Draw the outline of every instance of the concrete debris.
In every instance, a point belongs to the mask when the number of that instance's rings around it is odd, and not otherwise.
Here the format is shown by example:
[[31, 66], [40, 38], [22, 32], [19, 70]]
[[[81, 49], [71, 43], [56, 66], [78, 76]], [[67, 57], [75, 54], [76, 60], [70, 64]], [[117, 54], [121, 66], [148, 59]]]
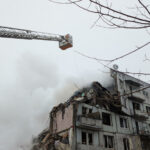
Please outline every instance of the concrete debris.
[[[87, 104], [91, 103], [90, 104], [95, 106], [95, 105], [99, 106], [99, 105], [104, 107], [108, 109], [117, 108], [121, 107], [120, 101], [119, 100], [119, 96], [113, 95], [105, 88], [99, 83], [97, 82], [93, 82], [90, 87], [81, 89], [81, 90], [75, 92], [73, 96], [66, 102], [63, 105], [62, 103], [58, 105], [59, 106], [53, 108], [52, 113], [53, 114], [54, 114], [58, 111], [56, 110], [62, 110], [66, 107], [70, 105], [70, 103], [78, 103], [86, 102]], [[109, 108], [108, 107], [109, 105]]]
[[[148, 86], [147, 83], [141, 81], [132, 77], [113, 70], [114, 71], [110, 73], [114, 81], [113, 85], [110, 91], [97, 82], [93, 82], [89, 87], [86, 87], [77, 91], [64, 103], [60, 103], [58, 106], [54, 107], [50, 113], [50, 121], [49, 128], [45, 130], [37, 137], [33, 139], [33, 146], [31, 150], [94, 150], [105, 149], [118, 150], [149, 150], [150, 144], [150, 90], [140, 91], [141, 92], [132, 93], [132, 91], [138, 89], [142, 86]], [[130, 92], [133, 94], [127, 95], [125, 94]]]
[[[55, 108], [54, 106], [50, 114], [51, 122], [52, 122], [54, 117], [56, 117], [56, 113], [61, 110], [62, 114], [62, 119], [65, 112], [65, 108], [69, 106], [71, 104], [75, 104], [79, 103], [84, 102], [91, 105], [95, 105], [98, 107], [104, 107], [107, 109], [112, 109], [115, 107], [119, 108], [120, 104], [117, 98], [113, 96], [110, 92], [99, 83], [97, 82], [93, 82], [90, 87], [84, 88], [80, 90], [75, 92], [71, 98], [66, 102], [65, 103], [61, 103], [57, 106]], [[47, 129], [40, 133], [38, 137], [33, 139], [33, 146], [31, 150], [69, 150], [70, 148], [68, 136], [68, 132], [64, 132], [66, 133], [62, 135], [58, 133], [56, 134], [50, 132], [50, 129]], [[86, 117], [91, 118], [99, 120], [100, 118], [100, 116], [99, 112], [95, 112], [93, 113], [89, 113], [82, 116]]]
[[68, 133], [66, 133], [61, 136], [57, 134], [53, 135], [54, 134], [50, 134], [49, 130], [44, 130], [38, 137], [33, 139], [33, 146], [31, 150], [69, 150], [69, 142]]
[[[88, 87], [84, 88], [77, 91], [64, 103], [60, 103], [58, 106], [54, 107], [50, 113], [50, 123], [49, 128], [45, 130], [37, 137], [33, 139], [33, 146], [31, 150], [93, 150], [106, 149], [117, 150], [115, 149], [123, 150], [149, 150], [150, 144], [150, 132], [148, 129], [150, 126], [148, 127], [145, 120], [147, 119], [150, 111], [150, 107], [146, 107], [148, 112], [147, 117], [143, 117], [142, 123], [141, 120], [142, 116], [146, 113], [141, 113], [140, 106], [139, 102], [134, 105], [135, 101], [132, 102], [133, 106], [133, 111], [134, 115], [131, 115], [128, 111], [127, 103], [126, 102], [127, 96], [121, 98], [119, 90], [116, 93], [115, 91], [111, 92], [105, 88], [98, 82], [94, 82]], [[119, 79], [120, 86], [117, 85], [117, 87], [123, 87], [123, 81]], [[145, 128], [139, 127], [143, 125]], [[131, 105], [129, 109], [131, 112]], [[137, 110], [134, 110], [134, 106]], [[124, 92], [125, 87], [122, 91]], [[114, 83], [118, 83], [117, 81]]]

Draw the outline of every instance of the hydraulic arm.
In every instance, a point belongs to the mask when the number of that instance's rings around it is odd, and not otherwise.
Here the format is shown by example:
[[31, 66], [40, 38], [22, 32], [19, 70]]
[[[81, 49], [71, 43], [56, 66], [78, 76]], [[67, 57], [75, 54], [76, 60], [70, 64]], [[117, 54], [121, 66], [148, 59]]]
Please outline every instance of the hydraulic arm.
[[47, 33], [40, 32], [28, 30], [23, 29], [19, 29], [15, 28], [7, 27], [0, 26], [0, 37], [7, 38], [25, 39], [31, 40], [35, 39], [36, 40], [41, 40], [54, 41], [58, 41], [59, 43], [59, 47], [63, 50], [64, 50], [73, 46], [72, 36], [70, 34], [64, 35], [66, 36], [60, 35], [59, 35]]

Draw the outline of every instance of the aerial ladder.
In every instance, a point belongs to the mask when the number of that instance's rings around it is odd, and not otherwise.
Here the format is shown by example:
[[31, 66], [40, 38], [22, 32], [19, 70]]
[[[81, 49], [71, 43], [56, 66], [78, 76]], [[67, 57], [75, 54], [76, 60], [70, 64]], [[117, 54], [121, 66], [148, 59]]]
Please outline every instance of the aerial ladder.
[[72, 37], [70, 34], [67, 34], [63, 36], [64, 35], [60, 35], [48, 33], [33, 31], [30, 30], [20, 29], [15, 28], [7, 27], [0, 26], [0, 37], [7, 38], [24, 39], [31, 40], [35, 39], [36, 40], [40, 40], [55, 41], [59, 42], [59, 48], [63, 50], [67, 50], [66, 49], [71, 47], [73, 46], [73, 42]]

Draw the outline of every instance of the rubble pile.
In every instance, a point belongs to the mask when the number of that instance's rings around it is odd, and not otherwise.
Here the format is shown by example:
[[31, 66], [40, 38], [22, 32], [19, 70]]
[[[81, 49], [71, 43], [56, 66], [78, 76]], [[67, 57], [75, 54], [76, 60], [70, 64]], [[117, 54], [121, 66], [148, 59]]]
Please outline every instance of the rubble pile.
[[42, 131], [38, 136], [39, 137], [34, 138], [32, 142], [33, 144], [32, 149], [30, 150], [54, 150], [54, 141], [59, 140], [57, 139], [61, 138], [56, 135], [55, 136], [51, 134], [50, 135], [49, 129], [46, 129]]
[[30, 149], [33, 150], [63, 150], [61, 149], [67, 150], [69, 147], [68, 134], [64, 134], [63, 136], [59, 136], [58, 134], [50, 134], [50, 133], [49, 129], [45, 129], [47, 130], [43, 130], [38, 136], [39, 137], [34, 138], [32, 142], [33, 144], [32, 148]]

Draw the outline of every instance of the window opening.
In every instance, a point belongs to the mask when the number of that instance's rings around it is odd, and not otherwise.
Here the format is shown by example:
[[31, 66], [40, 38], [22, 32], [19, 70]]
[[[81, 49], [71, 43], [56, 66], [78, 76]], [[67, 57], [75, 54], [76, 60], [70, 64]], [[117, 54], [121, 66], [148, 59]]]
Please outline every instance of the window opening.
[[137, 121], [135, 122], [136, 126], [136, 130], [138, 134], [139, 132], [139, 125]]
[[107, 125], [111, 125], [111, 115], [107, 113], [102, 112], [104, 113], [102, 113], [103, 124]]
[[128, 138], [123, 138], [124, 150], [130, 150], [129, 143], [129, 142]]
[[138, 103], [133, 102], [133, 108], [136, 110], [140, 110], [140, 104]]
[[114, 147], [114, 143], [113, 145], [114, 141], [113, 143], [114, 139], [114, 138], [115, 137], [111, 136], [104, 135], [104, 138], [105, 148], [113, 148]]
[[82, 113], [83, 115], [87, 114], [87, 108], [86, 107], [82, 107]]
[[128, 126], [127, 119], [125, 118], [120, 118], [120, 127], [124, 128], [128, 128]]
[[93, 145], [93, 137], [92, 133], [88, 133], [88, 137], [89, 145]]
[[89, 109], [89, 113], [92, 113], [92, 109]]
[[82, 137], [82, 144], [89, 145], [93, 145], [93, 134], [91, 133], [86, 132], [82, 132], [81, 137], [82, 135], [81, 139]]
[[150, 113], [150, 107], [146, 106], [146, 109], [147, 113]]
[[86, 133], [87, 132], [82, 132], [82, 144], [87, 144], [86, 140], [87, 142]]

